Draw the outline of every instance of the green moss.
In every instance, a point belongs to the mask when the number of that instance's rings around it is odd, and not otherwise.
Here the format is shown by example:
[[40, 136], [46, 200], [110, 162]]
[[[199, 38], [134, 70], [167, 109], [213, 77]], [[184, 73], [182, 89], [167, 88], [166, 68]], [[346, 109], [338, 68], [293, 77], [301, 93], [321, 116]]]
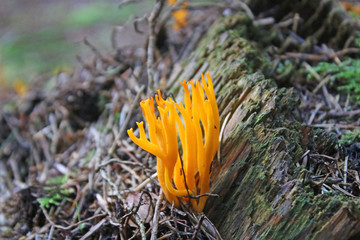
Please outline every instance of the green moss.
[[103, 112], [105, 110], [106, 106], [106, 103], [107, 105], [110, 101], [111, 103], [111, 98], [105, 94], [100, 94], [98, 98], [97, 106], [100, 112]]
[[[334, 81], [336, 81], [338, 86], [337, 89], [345, 93], [350, 95], [350, 98], [354, 100], [356, 104], [360, 104], [360, 59], [348, 58], [339, 64], [335, 63], [321, 62], [313, 69], [323, 77], [328, 76]], [[312, 77], [309, 73], [308, 78]]]
[[222, 68], [224, 73], [234, 70], [237, 74], [245, 70], [249, 73], [255, 72], [262, 68], [266, 62], [266, 58], [263, 58], [255, 44], [249, 41], [249, 36], [256, 32], [249, 18], [244, 14], [235, 15], [225, 17], [217, 23], [215, 27], [210, 30], [209, 35], [200, 45], [198, 53], [195, 55], [201, 58], [206, 57], [210, 66], [215, 66], [224, 61], [228, 63]]
[[341, 136], [341, 140], [338, 142], [341, 144], [351, 144], [355, 142], [360, 142], [360, 130], [358, 129], [354, 129], [356, 130], [348, 131], [345, 134]]
[[44, 192], [46, 193], [41, 197], [37, 198], [37, 201], [40, 203], [41, 207], [48, 208], [53, 205], [58, 205], [64, 200], [68, 201], [72, 198], [68, 197], [74, 192], [73, 189], [69, 188], [62, 188], [61, 185], [65, 183], [69, 180], [67, 175], [62, 175], [64, 176], [49, 178], [47, 181], [47, 186], [43, 188]]
[[271, 239], [272, 234], [274, 231], [275, 230], [271, 227], [267, 227], [269, 228], [265, 229], [265, 231], [256, 238], [259, 240], [266, 240]]

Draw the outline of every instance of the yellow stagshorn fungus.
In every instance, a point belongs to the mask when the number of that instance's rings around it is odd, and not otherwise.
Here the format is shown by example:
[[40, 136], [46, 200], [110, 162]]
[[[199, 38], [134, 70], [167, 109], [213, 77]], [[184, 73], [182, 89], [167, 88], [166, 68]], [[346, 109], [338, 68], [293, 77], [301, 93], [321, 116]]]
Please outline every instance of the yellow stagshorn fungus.
[[[190, 203], [196, 211], [201, 212], [206, 204], [207, 196], [194, 197], [208, 193], [210, 185], [210, 169], [211, 163], [216, 153], [219, 143], [219, 134], [220, 126], [219, 115], [212, 83], [209, 73], [205, 73], [208, 83], [207, 85], [203, 74], [201, 75], [203, 88], [197, 80], [195, 85], [192, 81], [186, 83], [185, 81], [181, 82], [185, 92], [184, 99], [185, 104], [175, 102], [170, 98], [164, 100], [161, 96], [160, 89], [155, 97], [160, 117], [156, 117], [155, 112], [154, 99], [150, 98], [140, 103], [145, 120], [148, 124], [148, 133], [150, 141], [146, 137], [143, 122], [137, 123], [140, 135], [138, 139], [133, 132], [132, 128], [127, 131], [130, 138], [138, 145], [145, 150], [157, 157], [157, 170], [159, 182], [167, 199], [170, 203], [174, 203], [174, 207], [179, 207], [179, 199], [184, 202]], [[182, 151], [180, 155], [178, 137], [179, 137]], [[190, 98], [189, 84], [193, 92]]]
[[[173, 29], [176, 31], [178, 31], [182, 29], [187, 23], [188, 10], [186, 9], [184, 9], [188, 6], [188, 2], [184, 1], [180, 6], [183, 8], [172, 12], [172, 15], [175, 21], [174, 20]], [[176, 5], [177, 1], [178, 0], [167, 0], [168, 4], [171, 5]]]

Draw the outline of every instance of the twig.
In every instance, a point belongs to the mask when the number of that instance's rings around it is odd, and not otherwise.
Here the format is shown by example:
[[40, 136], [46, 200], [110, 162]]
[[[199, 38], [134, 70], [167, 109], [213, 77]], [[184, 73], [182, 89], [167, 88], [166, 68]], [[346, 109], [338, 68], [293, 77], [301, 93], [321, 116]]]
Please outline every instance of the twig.
[[219, 195], [218, 194], [204, 193], [206, 194], [196, 195], [186, 195], [181, 197], [183, 198], [198, 199], [200, 199], [202, 197], [219, 197]]
[[39, 136], [40, 136], [39, 141], [44, 154], [46, 160], [44, 164], [44, 168], [38, 179], [39, 179], [39, 182], [45, 182], [45, 181], [47, 178], [48, 173], [51, 166], [53, 165], [54, 161], [51, 154], [50, 155], [48, 143], [45, 138], [45, 137], [41, 132]]
[[251, 19], [253, 20], [255, 18], [254, 15], [251, 10], [246, 3], [245, 4], [242, 0], [238, 0], [237, 2], [239, 5], [246, 13], [250, 18]]
[[77, 55], [76, 54], [76, 59], [80, 64], [83, 68], [89, 70], [89, 73], [92, 74], [92, 72], [89, 67], [89, 65], [85, 63], [85, 62], [82, 58], [81, 56]]
[[[106, 198], [103, 198], [107, 196], [102, 197], [99, 193], [96, 193], [95, 195], [97, 202], [97, 203], [103, 211], [105, 211], [110, 217], [111, 215], [111, 213], [108, 207], [108, 202], [104, 199]], [[105, 190], [104, 192], [106, 192]]]
[[163, 198], [163, 194], [162, 189], [160, 189], [159, 196], [158, 200], [157, 200], [153, 217], [153, 223], [151, 233], [151, 240], [155, 240], [157, 239], [158, 225], [160, 213], [160, 206], [162, 202]]
[[192, 36], [189, 42], [186, 44], [184, 46], [179, 53], [176, 59], [174, 60], [176, 60], [189, 56], [190, 54], [193, 50], [196, 45], [200, 40], [202, 36], [206, 33], [208, 24], [209, 24], [209, 22], [213, 20], [213, 18], [209, 16], [205, 21], [194, 29]]
[[311, 125], [313, 123], [313, 119], [314, 120], [317, 113], [320, 109], [322, 107], [322, 103], [318, 103], [318, 105], [317, 103], [314, 111], [313, 111], [307, 123], [309, 125]]
[[308, 150], [304, 153], [303, 154], [300, 158], [301, 159], [307, 156], [310, 152], [310, 150]]
[[132, 3], [140, 2], [142, 0], [124, 0], [117, 6], [120, 8], [124, 6], [125, 5]]
[[340, 57], [339, 58], [349, 54], [356, 53], [360, 53], [360, 48], [345, 48], [347, 49], [343, 49], [333, 53], [333, 54], [330, 55], [330, 58], [333, 59], [336, 57]]
[[306, 53], [290, 52], [286, 52], [285, 55], [279, 55], [278, 58], [281, 59], [298, 59], [308, 61], [314, 61], [318, 62], [323, 61], [327, 61], [328, 59], [328, 57], [323, 55], [311, 54]]
[[[222, 238], [219, 233], [218, 231], [211, 221], [204, 215], [203, 225], [199, 225], [202, 231], [208, 238], [209, 239], [213, 239], [222, 240]], [[186, 213], [189, 219], [192, 223], [194, 225], [198, 225], [199, 220], [198, 218], [199, 214], [190, 209], [189, 208], [189, 207], [183, 204], [181, 204], [181, 206]]]
[[199, 2], [197, 3], [188, 3], [188, 5], [184, 7], [185, 6], [181, 6], [181, 4], [178, 5], [173, 7], [171, 10], [172, 12], [175, 11], [183, 9], [190, 10], [196, 10], [210, 8], [226, 8], [227, 6], [228, 5], [214, 2]]
[[322, 154], [309, 154], [310, 157], [321, 157], [331, 160], [335, 161], [339, 159], [326, 155]]
[[201, 215], [199, 221], [195, 227], [195, 232], [194, 230], [193, 235], [191, 239], [194, 240], [196, 239], [197, 234], [201, 227], [202, 223], [205, 218], [205, 215]]
[[348, 162], [349, 156], [347, 156], [345, 157], [344, 172], [344, 181], [343, 179], [345, 185], [347, 182], [347, 176], [348, 166]]
[[139, 182], [143, 181], [142, 180], [141, 178], [132, 167], [130, 167], [124, 164], [120, 164], [120, 167], [124, 170], [130, 173], [132, 177], [133, 177]]
[[153, 67], [154, 59], [154, 52], [155, 44], [156, 40], [155, 31], [156, 20], [160, 14], [164, 4], [164, 0], [157, 0], [157, 2], [154, 7], [153, 11], [151, 13], [149, 19], [148, 17], [149, 35], [148, 43], [147, 56], [147, 64], [148, 84], [147, 93], [149, 94], [153, 91], [154, 87], [154, 71]]
[[138, 24], [145, 19], [147, 19], [147, 17], [145, 14], [144, 16], [140, 18], [136, 18], [133, 23], [135, 31], [138, 33], [143, 34], [144, 32], [140, 30]]
[[330, 99], [330, 95], [326, 87], [326, 86], [323, 85], [321, 88], [322, 88], [323, 94], [325, 98], [325, 100], [329, 108], [332, 109], [333, 107], [332, 103]]
[[16, 152], [12, 152], [14, 153], [11, 153], [8, 163], [10, 164], [10, 168], [11, 168], [14, 178], [17, 183], [22, 183], [21, 176], [19, 169], [20, 170], [18, 166], [19, 162], [19, 154]]
[[270, 25], [274, 24], [275, 20], [273, 17], [268, 17], [259, 19], [253, 21], [254, 26], [263, 26]]
[[160, 240], [167, 239], [173, 235], [173, 233], [170, 233], [166, 234], [158, 238], [157, 240]]
[[183, 174], [184, 184], [187, 191], [188, 197], [190, 197], [189, 189], [187, 184], [186, 175], [184, 169], [184, 165], [183, 160], [179, 151], [180, 162], [181, 164], [181, 170]]
[[54, 231], [54, 227], [55, 226], [51, 225], [50, 231], [48, 235], [48, 238], [46, 239], [51, 240], [52, 239]]
[[140, 218], [138, 214], [135, 214], [136, 223], [138, 224], [140, 230], [141, 238], [142, 240], [146, 240], [146, 236], [145, 227], [143, 223], [142, 223]]
[[6, 122], [6, 123], [11, 130], [12, 133], [15, 138], [20, 145], [21, 147], [28, 148], [30, 147], [30, 145], [21, 135], [19, 131], [20, 130], [15, 127], [14, 127], [12, 123], [11, 124], [12, 119], [6, 116], [6, 114], [2, 114], [2, 116]]
[[[308, 158], [309, 160], [308, 155], [310, 152], [310, 150], [308, 150], [302, 155], [301, 160], [302, 158], [302, 166], [306, 167], [308, 163]], [[297, 165], [299, 168], [298, 164], [297, 162]]]
[[83, 223], [91, 220], [98, 217], [103, 217], [107, 215], [103, 213], [101, 214], [94, 215], [88, 218], [71, 225], [70, 225], [66, 227], [56, 224], [52, 221], [46, 210], [41, 206], [40, 207], [45, 217], [50, 224], [56, 228], [58, 228], [64, 230], [68, 230], [79, 225]]
[[80, 240], [84, 240], [91, 236], [94, 232], [98, 230], [106, 221], [107, 219], [105, 218], [103, 219], [98, 223], [90, 228], [90, 230], [84, 235], [82, 235], [84, 236], [80, 238]]
[[97, 50], [97, 48], [88, 41], [86, 37], [85, 37], [83, 41], [86, 46], [88, 46], [99, 59], [102, 59], [103, 57], [99, 50]]
[[123, 134], [124, 134], [126, 127], [127, 129], [128, 122], [129, 122], [132, 115], [133, 111], [138, 104], [139, 103], [139, 99], [141, 95], [145, 88], [144, 84], [139, 90], [133, 101], [132, 105], [131, 105], [127, 115], [123, 124], [119, 132], [119, 140], [121, 139]]
[[351, 54], [360, 53], [360, 48], [346, 48], [348, 49], [343, 49], [339, 51], [325, 55], [310, 54], [306, 53], [290, 52], [285, 53], [285, 55], [283, 55], [277, 56], [281, 59], [287, 59], [292, 58], [304, 60], [317, 61], [327, 61], [346, 56], [346, 55]]
[[122, 160], [115, 158], [113, 158], [106, 161], [103, 161], [98, 167], [98, 171], [101, 167], [102, 168], [109, 164], [114, 163], [124, 164], [137, 166], [144, 167], [144, 165], [140, 163], [131, 161]]
[[346, 195], [350, 197], [356, 198], [357, 197], [352, 194], [343, 189], [337, 185], [332, 185], [332, 187]]
[[321, 78], [319, 74], [313, 69], [311, 65], [310, 66], [307, 62], [303, 62], [302, 64], [310, 74], [314, 77], [320, 82], [321, 80]]
[[155, 178], [157, 177], [157, 172], [153, 174], [148, 178], [140, 184], [135, 188], [130, 189], [130, 191], [134, 192], [138, 192], [143, 188]]
[[321, 79], [320, 83], [314, 88], [315, 89], [311, 92], [314, 94], [316, 94], [318, 90], [320, 90], [321, 87], [327, 84], [330, 79], [330, 76], [325, 77], [322, 81]]
[[[151, 209], [153, 209], [154, 211], [153, 199], [150, 193], [146, 191], [143, 191], [141, 194], [139, 199], [141, 200], [144, 195], [146, 195], [149, 199], [149, 204], [148, 204], [149, 206], [146, 217], [144, 219], [145, 222], [147, 222], [147, 220], [150, 214], [149, 214]], [[140, 205], [141, 201], [140, 200], [138, 205], [140, 208]]]
[[137, 229], [135, 233], [134, 232], [133, 236], [128, 239], [128, 240], [132, 240], [136, 238], [137, 234], [139, 233], [139, 229]]
[[[103, 179], [109, 183], [111, 187], [115, 188], [114, 189], [115, 195], [119, 195], [119, 193], [120, 193], [117, 185], [113, 182], [111, 180], [106, 173], [104, 169], [102, 169], [101, 168], [100, 173]], [[124, 199], [119, 199], [122, 200]]]
[[172, 219], [172, 220], [174, 223], [174, 228], [178, 239], [182, 239], [181, 238], [178, 228], [179, 230], [178, 226], [177, 222], [178, 224], [178, 222], [174, 214], [174, 205], [173, 203], [170, 209], [170, 215]]
[[[329, 174], [327, 174], [324, 179], [320, 182], [317, 182], [313, 180], [312, 179], [312, 183], [316, 185], [316, 186], [320, 186], [325, 183], [326, 184], [339, 184], [342, 180], [341, 178], [337, 177], [329, 177]], [[316, 177], [314, 178], [319, 178], [317, 177]]]
[[300, 19], [300, 17], [298, 13], [295, 13], [294, 17], [292, 18], [294, 19], [292, 29], [293, 32], [296, 33], [298, 28], [298, 24]]
[[122, 135], [123, 135], [126, 128], [127, 128], [128, 122], [129, 122], [136, 105], [138, 104], [141, 93], [144, 91], [145, 87], [144, 84], [140, 89], [135, 97], [135, 98], [131, 105], [127, 115], [125, 119], [124, 123], [121, 128], [112, 145], [107, 154], [111, 156], [114, 152], [117, 144], [120, 139], [121, 141]]
[[353, 117], [357, 115], [360, 115], [360, 109], [351, 111], [343, 112], [331, 112], [331, 111], [327, 114], [331, 117]]
[[56, 154], [56, 150], [57, 148], [58, 142], [60, 138], [59, 130], [57, 126], [57, 122], [56, 117], [54, 113], [50, 113], [49, 116], [50, 128], [51, 126], [52, 132], [52, 139], [50, 147], [50, 151], [52, 154]]
[[360, 126], [348, 125], [332, 124], [314, 124], [310, 125], [311, 127], [328, 128], [333, 128], [350, 129], [360, 129]]
[[119, 150], [119, 151], [123, 152], [128, 155], [133, 162], [135, 162], [144, 167], [144, 164], [133, 155], [129, 150], [124, 147], [120, 147]]

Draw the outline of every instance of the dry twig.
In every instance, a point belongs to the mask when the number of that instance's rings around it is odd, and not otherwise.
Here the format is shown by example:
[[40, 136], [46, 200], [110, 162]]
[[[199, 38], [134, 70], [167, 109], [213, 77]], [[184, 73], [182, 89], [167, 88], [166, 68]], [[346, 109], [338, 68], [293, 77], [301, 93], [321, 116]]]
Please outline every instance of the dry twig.
[[163, 198], [163, 195], [162, 190], [160, 190], [158, 199], [156, 203], [155, 209], [153, 217], [153, 223], [151, 233], [151, 240], [156, 240], [157, 238], [158, 226], [159, 222], [160, 210], [160, 206], [162, 202]]
[[134, 100], [131, 105], [124, 122], [118, 134], [119, 135], [116, 135], [115, 139], [111, 147], [108, 152], [108, 155], [111, 156], [114, 152], [118, 142], [120, 141], [127, 127], [127, 125], [131, 118], [133, 111], [137, 105], [140, 97], [145, 88], [145, 86], [142, 86], [135, 97]]
[[157, 2], [154, 7], [148, 19], [149, 31], [148, 45], [147, 52], [147, 63], [148, 83], [147, 94], [150, 94], [154, 89], [154, 51], [156, 39], [156, 34], [155, 29], [156, 25], [156, 21], [159, 16], [164, 4], [164, 0], [157, 0]]

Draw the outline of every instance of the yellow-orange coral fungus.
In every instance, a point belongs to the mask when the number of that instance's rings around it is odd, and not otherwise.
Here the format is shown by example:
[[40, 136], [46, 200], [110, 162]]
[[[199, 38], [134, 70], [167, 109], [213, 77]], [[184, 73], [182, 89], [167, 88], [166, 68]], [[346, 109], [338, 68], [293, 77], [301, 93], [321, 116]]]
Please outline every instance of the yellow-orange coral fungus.
[[[207, 83], [203, 74], [201, 75], [203, 87], [200, 85], [199, 81], [181, 82], [184, 90], [184, 103], [176, 103], [170, 98], [164, 100], [161, 96], [160, 89], [155, 97], [158, 112], [160, 116], [156, 118], [155, 111], [154, 99], [150, 98], [140, 103], [145, 120], [148, 125], [148, 136], [150, 140], [146, 137], [143, 122], [137, 123], [139, 129], [140, 137], [135, 136], [132, 128], [127, 131], [130, 138], [138, 145], [145, 150], [157, 157], [157, 172], [160, 185], [168, 201], [179, 208], [179, 200], [191, 204], [196, 211], [201, 212], [206, 204], [207, 197], [203, 196], [195, 198], [190, 198], [196, 196], [208, 193], [210, 185], [210, 169], [211, 163], [216, 153], [219, 143], [219, 133], [220, 127], [219, 114], [214, 93], [213, 86], [209, 73], [206, 73]], [[189, 86], [191, 86], [192, 92], [192, 96], [190, 96]]]
[[24, 81], [20, 80], [15, 80], [13, 84], [13, 88], [17, 94], [18, 96], [23, 97], [25, 96], [28, 91], [28, 86]]
[[[185, 0], [180, 6], [184, 9], [181, 9], [173, 11], [172, 15], [175, 21], [173, 25], [173, 29], [176, 31], [178, 31], [182, 29], [187, 23], [188, 10], [184, 8], [186, 8], [188, 4]], [[175, 5], [177, 2], [177, 0], [167, 0], [168, 4], [171, 5]]]
[[344, 1], [345, 2], [340, 2], [340, 4], [344, 7], [346, 11], [356, 13], [354, 14], [360, 15], [360, 5], [358, 4], [354, 4], [350, 2]]

